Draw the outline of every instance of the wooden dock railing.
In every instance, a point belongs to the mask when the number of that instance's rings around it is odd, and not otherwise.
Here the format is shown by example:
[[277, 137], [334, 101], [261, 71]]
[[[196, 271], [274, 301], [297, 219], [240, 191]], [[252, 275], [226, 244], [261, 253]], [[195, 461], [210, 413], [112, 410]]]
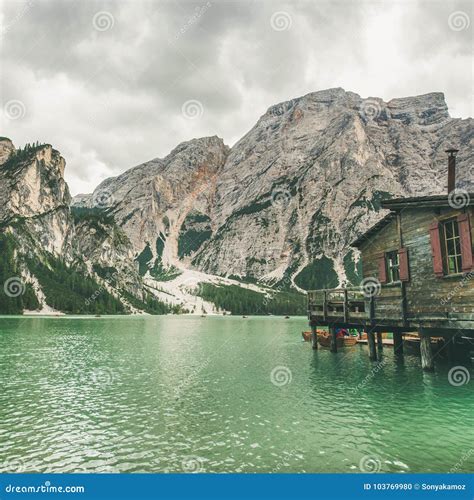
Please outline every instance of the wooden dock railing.
[[364, 324], [378, 322], [398, 322], [403, 321], [403, 311], [402, 288], [397, 284], [382, 287], [374, 293], [369, 294], [361, 287], [354, 287], [314, 290], [308, 292], [308, 314], [310, 318], [316, 319], [325, 323], [332, 322], [351, 324]]

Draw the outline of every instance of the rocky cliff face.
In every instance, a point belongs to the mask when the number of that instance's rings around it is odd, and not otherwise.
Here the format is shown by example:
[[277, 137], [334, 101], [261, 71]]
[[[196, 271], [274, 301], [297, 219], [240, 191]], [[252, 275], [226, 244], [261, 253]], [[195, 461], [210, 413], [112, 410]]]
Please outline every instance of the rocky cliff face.
[[[143, 298], [143, 285], [139, 277], [131, 244], [121, 229], [117, 227], [112, 218], [108, 219], [101, 214], [92, 214], [88, 211], [70, 211], [71, 198], [68, 187], [64, 179], [65, 159], [50, 145], [29, 145], [17, 151], [9, 140], [3, 140], [0, 149], [4, 151], [0, 168], [0, 227], [3, 244], [5, 235], [9, 235], [15, 250], [15, 280], [22, 281], [22, 288], [27, 284], [32, 285], [43, 310], [50, 312], [42, 284], [54, 289], [54, 278], [60, 281], [58, 267], [67, 266], [70, 272], [90, 279], [87, 285], [103, 286], [119, 298], [121, 289]], [[114, 279], [115, 291], [111, 290], [110, 280], [105, 273], [107, 269], [110, 274], [117, 275]], [[0, 269], [2, 276], [12, 274], [11, 269]], [[37, 279], [36, 273], [44, 274], [42, 283]], [[46, 276], [48, 270], [52, 276]], [[71, 287], [75, 286], [72, 279]]]
[[[442, 93], [385, 101], [378, 98], [362, 99], [356, 94], [339, 89], [330, 89], [272, 106], [236, 145], [230, 149], [217, 136], [195, 139], [179, 145], [166, 158], [150, 160], [100, 184], [91, 194], [79, 195], [72, 202], [64, 178], [65, 160], [48, 144], [17, 151], [9, 139], [0, 138], [0, 228], [16, 236], [24, 254], [37, 255], [46, 252], [98, 281], [130, 310], [141, 309], [136, 300], [147, 301], [151, 295], [174, 304], [209, 310], [213, 305], [203, 301], [196, 307], [195, 286], [202, 281], [218, 286], [238, 284], [240, 279], [278, 287], [292, 285], [296, 288], [329, 287], [358, 279], [357, 255], [348, 244], [382, 216], [381, 201], [394, 196], [416, 196], [446, 192], [447, 176], [446, 147], [454, 146], [461, 150], [458, 157], [458, 187], [473, 190], [472, 168], [474, 157], [472, 120], [450, 119]], [[263, 290], [256, 285], [247, 285], [255, 291]]]
[[210, 216], [213, 223], [213, 235], [194, 258], [194, 264], [206, 272], [252, 276], [261, 280], [279, 281], [288, 274], [299, 286], [334, 286], [349, 279], [358, 279], [354, 275], [356, 257], [349, 248], [349, 243], [380, 217], [380, 200], [394, 196], [415, 196], [445, 192], [447, 181], [445, 148], [454, 143], [459, 149], [458, 187], [466, 187], [474, 181], [468, 177], [473, 158], [473, 137], [472, 120], [450, 119], [443, 95], [439, 93], [384, 102], [377, 98], [364, 100], [355, 94], [338, 88], [314, 93], [271, 107], [252, 129], [233, 147], [218, 178], [214, 203]]
[[49, 145], [30, 146], [22, 150], [16, 150], [9, 140], [5, 142], [12, 147], [7, 149], [8, 153], [3, 155], [3, 160], [0, 166], [0, 225], [22, 225], [32, 237], [33, 242], [37, 236], [44, 248], [56, 254], [69, 255], [70, 216], [69, 209], [71, 199], [67, 185], [64, 180], [64, 174], [65, 162], [61, 155]]
[[273, 284], [286, 280], [301, 288], [331, 286], [357, 280], [357, 256], [348, 245], [353, 239], [381, 217], [380, 202], [388, 197], [425, 195], [445, 192], [447, 180], [445, 148], [451, 145], [459, 147], [458, 187], [469, 186], [469, 168], [473, 160], [473, 137], [472, 120], [450, 119], [443, 94], [435, 93], [385, 102], [378, 98], [363, 99], [356, 94], [339, 89], [328, 89], [272, 106], [249, 132], [230, 150], [217, 137], [200, 139], [182, 144], [163, 160], [154, 160], [134, 168], [116, 178], [104, 181], [92, 194], [76, 197], [75, 204], [102, 205], [111, 213], [130, 239], [136, 252], [142, 252], [146, 246], [150, 269], [156, 265], [179, 268], [194, 268], [209, 274], [255, 279]]

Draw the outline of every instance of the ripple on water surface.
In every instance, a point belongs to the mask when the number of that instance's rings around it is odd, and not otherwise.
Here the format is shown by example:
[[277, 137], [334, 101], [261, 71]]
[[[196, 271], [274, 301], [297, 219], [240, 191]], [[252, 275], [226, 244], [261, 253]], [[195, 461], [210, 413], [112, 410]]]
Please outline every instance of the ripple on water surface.
[[472, 446], [473, 382], [456, 388], [449, 384], [446, 366], [439, 365], [435, 374], [423, 374], [417, 357], [406, 356], [404, 365], [396, 363], [389, 348], [381, 365], [370, 364], [365, 347], [357, 346], [334, 355], [323, 349], [313, 353], [309, 345], [300, 341], [300, 331], [306, 327], [306, 319], [252, 318], [244, 321], [240, 318], [150, 317], [142, 318], [2, 318], [0, 326], [0, 401], [3, 425], [0, 429], [0, 471], [105, 472], [353, 472], [377, 470], [389, 472], [446, 472], [453, 468], [460, 472], [474, 471], [474, 454], [467, 453]]

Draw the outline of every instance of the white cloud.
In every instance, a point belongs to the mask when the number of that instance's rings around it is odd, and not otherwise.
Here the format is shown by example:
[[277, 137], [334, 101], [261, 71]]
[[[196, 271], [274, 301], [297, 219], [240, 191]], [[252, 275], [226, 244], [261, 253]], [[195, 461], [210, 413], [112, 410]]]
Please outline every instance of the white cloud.
[[[24, 103], [26, 111], [22, 119], [8, 120], [2, 112], [2, 134], [11, 137], [17, 145], [37, 140], [52, 143], [67, 159], [66, 177], [73, 193], [92, 190], [101, 180], [149, 159], [165, 155], [181, 141], [205, 135], [218, 135], [231, 145], [250, 129], [270, 105], [314, 91], [339, 86], [366, 96], [378, 96], [386, 99], [437, 91], [445, 93], [452, 116], [471, 117], [472, 76], [471, 72], [473, 15], [471, 2], [465, 1], [428, 2], [406, 1], [396, 3], [303, 1], [293, 2], [210, 1], [210, 6], [203, 10], [207, 2], [92, 1], [82, 2], [4, 0], [0, 20], [7, 28], [0, 51], [2, 103], [15, 98]], [[447, 18], [455, 10], [466, 11], [472, 20], [469, 30], [454, 31], [449, 28]], [[203, 115], [193, 120], [182, 117], [182, 103], [192, 99], [202, 102]], [[98, 11], [110, 12], [114, 25], [104, 32], [93, 28], [92, 19]], [[272, 28], [270, 21], [276, 11], [286, 12], [291, 20], [291, 28], [279, 31]]]

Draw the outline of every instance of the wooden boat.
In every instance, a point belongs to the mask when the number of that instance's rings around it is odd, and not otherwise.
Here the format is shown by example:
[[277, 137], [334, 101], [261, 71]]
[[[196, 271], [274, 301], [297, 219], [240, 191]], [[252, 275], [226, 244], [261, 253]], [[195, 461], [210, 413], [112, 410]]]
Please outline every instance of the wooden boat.
[[[321, 346], [324, 347], [330, 348], [331, 344], [331, 337], [328, 333], [324, 335], [318, 335], [318, 341]], [[340, 337], [336, 339], [337, 348], [341, 348], [344, 347], [344, 339]]]
[[[304, 341], [310, 342], [311, 340], [311, 331], [302, 331], [302, 337]], [[323, 335], [327, 334], [325, 331], [321, 330], [317, 330], [317, 335]]]
[[344, 348], [345, 347], [349, 347], [353, 346], [357, 344], [357, 337], [355, 336], [345, 336], [343, 339]]
[[[343, 338], [337, 338], [337, 347], [349, 347], [353, 346], [357, 344], [357, 336], [346, 336]], [[329, 334], [324, 331], [318, 330], [317, 333], [318, 337], [318, 341], [322, 347], [330, 347], [331, 339]], [[303, 340], [309, 342], [311, 341], [311, 331], [303, 331], [302, 336]]]
[[311, 341], [311, 331], [302, 331], [302, 336], [303, 340], [308, 342]]

